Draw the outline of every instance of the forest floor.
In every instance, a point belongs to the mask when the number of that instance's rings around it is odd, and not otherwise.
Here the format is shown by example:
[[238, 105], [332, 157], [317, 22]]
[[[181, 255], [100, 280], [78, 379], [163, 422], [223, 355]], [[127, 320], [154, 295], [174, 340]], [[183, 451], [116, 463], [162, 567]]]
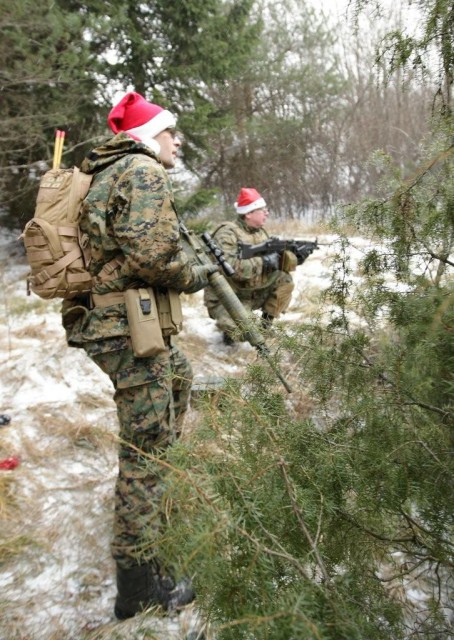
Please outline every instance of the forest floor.
[[[13, 468], [0, 470], [0, 640], [89, 640], [151, 638], [158, 640], [175, 640], [197, 636], [193, 631], [201, 627], [194, 606], [176, 618], [163, 618], [153, 614], [145, 614], [121, 623], [114, 618], [115, 578], [109, 547], [113, 509], [113, 492], [117, 469], [116, 453], [117, 421], [110, 380], [80, 351], [67, 347], [59, 313], [60, 301], [44, 301], [26, 293], [27, 265], [16, 234], [5, 233], [0, 240], [0, 264], [2, 284], [0, 343], [1, 372], [0, 431], [0, 460]], [[228, 348], [205, 310], [200, 293], [183, 297], [185, 326], [177, 341], [193, 363], [196, 385], [208, 377], [238, 376], [257, 356], [255, 349], [245, 342]], [[295, 273], [295, 291], [289, 311], [283, 318], [283, 323], [296, 323], [309, 315], [329, 283], [333, 236], [318, 234], [318, 240], [329, 244], [314, 252]], [[302, 226], [285, 229], [286, 235], [314, 240], [315, 232]], [[198, 407], [193, 402], [184, 425], [187, 432], [198, 427]], [[359, 237], [354, 244], [358, 261], [367, 243]]]

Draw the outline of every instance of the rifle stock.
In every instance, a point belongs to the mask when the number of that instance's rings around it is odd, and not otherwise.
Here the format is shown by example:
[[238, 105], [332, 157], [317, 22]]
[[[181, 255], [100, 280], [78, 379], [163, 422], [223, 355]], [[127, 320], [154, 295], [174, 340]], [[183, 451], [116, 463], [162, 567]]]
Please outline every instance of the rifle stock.
[[[287, 391], [291, 394], [292, 389], [272, 359], [271, 354], [266, 344], [264, 337], [255, 324], [253, 319], [244, 306], [223, 274], [216, 271], [208, 276], [209, 283], [226, 310], [239, 329], [246, 340], [257, 349], [258, 353], [266, 360]], [[198, 262], [203, 265], [214, 263], [207, 254], [207, 249], [191, 231], [180, 221], [180, 229], [183, 238]], [[227, 275], [233, 275], [234, 269], [223, 259], [223, 253], [208, 233], [203, 233], [202, 237], [203, 241]]]

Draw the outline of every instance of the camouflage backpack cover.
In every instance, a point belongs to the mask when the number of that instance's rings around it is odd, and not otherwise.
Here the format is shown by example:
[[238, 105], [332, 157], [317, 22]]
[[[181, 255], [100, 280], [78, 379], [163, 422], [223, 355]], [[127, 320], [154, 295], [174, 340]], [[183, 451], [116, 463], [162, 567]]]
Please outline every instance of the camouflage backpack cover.
[[89, 250], [88, 237], [80, 232], [79, 221], [81, 205], [89, 190], [92, 176], [82, 172], [76, 167], [67, 169], [53, 168], [46, 172], [41, 179], [36, 202], [34, 216], [26, 225], [21, 235], [31, 271], [27, 280], [28, 290], [45, 299], [59, 298], [68, 299], [91, 291], [92, 279], [87, 269], [89, 261]]

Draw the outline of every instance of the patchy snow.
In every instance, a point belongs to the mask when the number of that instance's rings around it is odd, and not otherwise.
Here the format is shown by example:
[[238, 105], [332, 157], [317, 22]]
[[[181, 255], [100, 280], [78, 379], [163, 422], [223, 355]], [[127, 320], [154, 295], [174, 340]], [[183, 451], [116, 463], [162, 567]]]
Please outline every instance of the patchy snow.
[[[47, 302], [26, 294], [27, 267], [14, 233], [1, 238], [0, 247], [2, 325], [0, 329], [1, 395], [0, 413], [11, 417], [10, 423], [0, 428], [0, 460], [15, 455], [21, 460], [19, 466], [10, 471], [0, 471], [0, 515], [2, 519], [0, 545], [0, 640], [78, 640], [82, 638], [144, 638], [144, 629], [153, 630], [153, 637], [169, 640], [182, 638], [195, 622], [194, 611], [170, 620], [146, 615], [119, 624], [112, 615], [115, 594], [114, 567], [109, 548], [113, 508], [113, 491], [117, 471], [116, 446], [117, 422], [110, 381], [81, 351], [67, 347], [60, 319], [58, 301]], [[191, 357], [196, 381], [211, 376], [235, 376], [257, 357], [255, 349], [246, 343], [227, 348], [205, 309], [201, 292], [183, 298], [185, 323], [177, 342]], [[283, 321], [296, 324], [305, 314], [308, 290], [315, 299], [330, 282], [330, 254], [335, 251], [334, 236], [317, 238], [326, 244], [315, 251], [295, 273], [295, 290], [291, 306]], [[353, 262], [359, 260], [368, 244], [359, 237], [354, 243]], [[186, 422], [194, 425], [197, 420], [197, 409], [192, 407]]]

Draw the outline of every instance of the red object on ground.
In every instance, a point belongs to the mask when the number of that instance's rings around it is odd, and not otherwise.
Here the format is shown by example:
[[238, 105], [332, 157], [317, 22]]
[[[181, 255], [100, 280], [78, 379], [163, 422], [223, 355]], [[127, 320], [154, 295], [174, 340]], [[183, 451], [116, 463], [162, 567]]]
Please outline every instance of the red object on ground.
[[10, 457], [0, 461], [0, 469], [7, 470], [11, 470], [15, 468], [19, 465], [19, 458], [15, 456]]

